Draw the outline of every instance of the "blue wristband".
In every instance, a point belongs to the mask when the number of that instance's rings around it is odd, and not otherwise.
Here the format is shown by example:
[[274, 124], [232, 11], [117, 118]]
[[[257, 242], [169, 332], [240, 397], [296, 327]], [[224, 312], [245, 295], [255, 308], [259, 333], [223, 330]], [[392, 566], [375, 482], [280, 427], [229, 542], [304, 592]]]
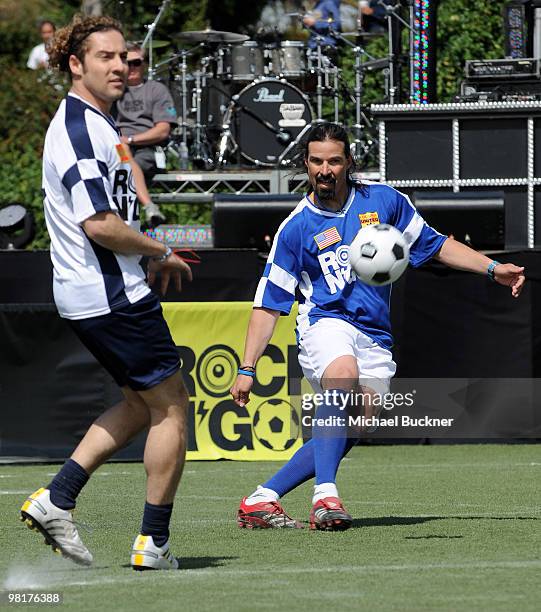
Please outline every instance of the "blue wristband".
[[255, 371], [245, 370], [241, 368], [239, 369], [238, 370], [238, 374], [248, 376], [254, 378], [255, 376]]
[[493, 260], [489, 265], [487, 269], [487, 274], [490, 279], [490, 280], [495, 281], [494, 271], [496, 266], [501, 264], [500, 263], [499, 261]]

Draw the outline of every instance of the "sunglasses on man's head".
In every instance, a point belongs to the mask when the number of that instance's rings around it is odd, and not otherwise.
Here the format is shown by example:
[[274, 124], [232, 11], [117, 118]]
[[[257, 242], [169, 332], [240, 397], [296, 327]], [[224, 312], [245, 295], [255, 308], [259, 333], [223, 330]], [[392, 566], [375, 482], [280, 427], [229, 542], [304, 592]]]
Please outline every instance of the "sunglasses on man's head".
[[129, 67], [139, 67], [142, 65], [143, 61], [142, 59], [136, 59], [132, 60], [128, 60], [127, 63]]

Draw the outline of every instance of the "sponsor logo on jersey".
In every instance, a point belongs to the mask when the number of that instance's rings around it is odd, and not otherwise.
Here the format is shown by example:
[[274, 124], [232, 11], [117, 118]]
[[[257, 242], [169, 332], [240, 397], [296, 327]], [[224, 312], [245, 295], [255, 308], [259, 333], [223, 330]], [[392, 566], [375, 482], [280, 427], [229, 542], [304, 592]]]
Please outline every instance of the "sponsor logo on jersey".
[[336, 227], [332, 227], [327, 229], [313, 237], [320, 250], [324, 249], [340, 241], [341, 237]]
[[129, 157], [125, 148], [123, 144], [121, 143], [120, 143], [115, 145], [115, 148], [119, 157], [121, 162], [124, 163], [129, 161]]
[[361, 227], [378, 224], [380, 223], [379, 217], [377, 212], [368, 212], [366, 213], [362, 213], [358, 215], [361, 223]]
[[349, 261], [349, 247], [346, 245], [342, 245], [335, 251], [328, 251], [318, 255], [318, 260], [322, 270], [324, 278], [331, 294], [334, 295], [339, 290], [343, 290], [347, 284], [351, 283], [356, 279], [356, 275], [352, 270]]

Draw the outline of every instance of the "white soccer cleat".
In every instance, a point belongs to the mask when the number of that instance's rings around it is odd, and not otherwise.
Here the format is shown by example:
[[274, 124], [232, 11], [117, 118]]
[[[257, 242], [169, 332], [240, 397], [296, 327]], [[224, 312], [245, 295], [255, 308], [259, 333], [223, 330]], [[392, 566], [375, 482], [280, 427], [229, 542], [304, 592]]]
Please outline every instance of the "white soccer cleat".
[[50, 499], [50, 491], [44, 488], [40, 488], [26, 499], [21, 509], [21, 520], [31, 529], [41, 532], [45, 539], [45, 543], [51, 546], [54, 552], [58, 553], [78, 564], [88, 566], [92, 564], [93, 559], [92, 555], [82, 542], [73, 520], [72, 512], [55, 506]]
[[138, 535], [133, 546], [131, 558], [131, 565], [134, 570], [156, 570], [179, 569], [179, 565], [178, 561], [171, 553], [169, 549], [169, 541], [162, 547], [158, 547], [154, 544], [152, 536]]

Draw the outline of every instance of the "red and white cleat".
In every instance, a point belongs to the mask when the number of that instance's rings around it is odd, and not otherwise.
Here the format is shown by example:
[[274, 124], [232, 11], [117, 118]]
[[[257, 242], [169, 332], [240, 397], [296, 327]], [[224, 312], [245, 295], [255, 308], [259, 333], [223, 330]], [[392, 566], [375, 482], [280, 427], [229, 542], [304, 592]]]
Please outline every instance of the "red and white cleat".
[[237, 515], [237, 523], [240, 528], [258, 529], [277, 528], [291, 528], [298, 529], [303, 528], [302, 524], [288, 516], [278, 501], [261, 502], [251, 505], [245, 504], [247, 497], [242, 499]]
[[314, 530], [339, 531], [346, 530], [351, 527], [353, 520], [344, 508], [340, 499], [335, 497], [327, 497], [317, 501], [313, 506], [310, 515], [310, 529]]

